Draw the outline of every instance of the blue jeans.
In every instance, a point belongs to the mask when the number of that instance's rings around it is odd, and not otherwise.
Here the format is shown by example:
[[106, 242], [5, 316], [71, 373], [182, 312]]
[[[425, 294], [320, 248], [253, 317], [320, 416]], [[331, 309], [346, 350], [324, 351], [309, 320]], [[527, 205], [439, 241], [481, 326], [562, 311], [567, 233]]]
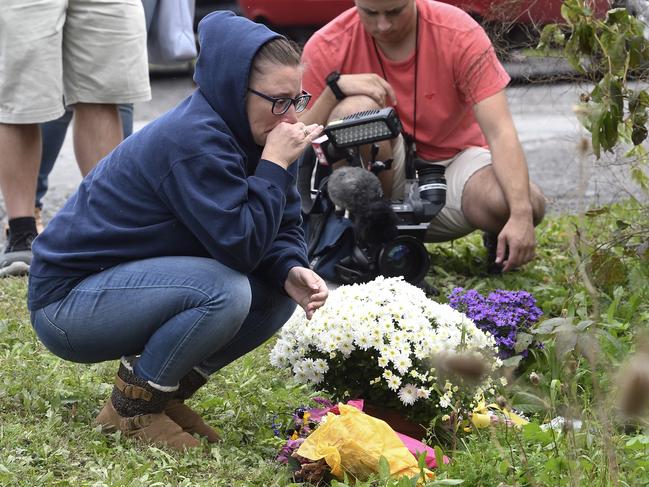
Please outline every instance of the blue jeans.
[[[42, 138], [42, 154], [37, 183], [35, 206], [42, 209], [42, 201], [48, 189], [48, 179], [60, 152], [62, 146], [73, 114], [72, 108], [66, 106], [66, 112], [60, 118], [41, 124]], [[133, 104], [120, 104], [118, 107], [122, 124], [124, 138], [128, 137], [133, 131]]]
[[209, 375], [259, 346], [274, 334], [290, 317], [297, 305], [290, 298], [259, 278], [244, 275], [209, 258], [172, 256], [155, 258], [121, 264], [85, 278], [64, 298], [32, 313], [31, 320], [38, 337], [51, 352], [64, 359], [84, 363], [94, 363], [132, 355], [141, 355], [135, 364], [136, 375], [163, 386], [174, 386], [194, 367]]

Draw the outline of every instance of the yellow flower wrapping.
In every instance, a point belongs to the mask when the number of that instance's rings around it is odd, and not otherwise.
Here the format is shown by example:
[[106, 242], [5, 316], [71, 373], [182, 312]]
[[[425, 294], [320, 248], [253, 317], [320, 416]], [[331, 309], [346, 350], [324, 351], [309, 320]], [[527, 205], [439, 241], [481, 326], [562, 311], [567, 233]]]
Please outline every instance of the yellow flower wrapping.
[[[379, 460], [381, 456], [386, 458], [390, 466], [390, 474], [399, 477], [406, 475], [413, 478], [421, 473], [416, 458], [412, 455], [389, 425], [383, 421], [370, 416], [350, 405], [338, 404], [340, 415], [329, 413], [326, 419], [302, 444], [297, 451], [298, 455], [313, 461], [324, 459], [335, 477], [342, 479], [345, 472], [361, 480], [378, 471]], [[429, 478], [434, 478], [434, 474], [426, 469]]]
[[501, 408], [496, 404], [492, 404], [486, 405], [484, 400], [480, 400], [474, 409], [470, 419], [476, 428], [484, 428], [491, 425], [491, 418], [488, 413], [490, 409], [499, 411], [516, 426], [519, 427], [528, 423], [529, 421], [523, 418], [506, 408]]

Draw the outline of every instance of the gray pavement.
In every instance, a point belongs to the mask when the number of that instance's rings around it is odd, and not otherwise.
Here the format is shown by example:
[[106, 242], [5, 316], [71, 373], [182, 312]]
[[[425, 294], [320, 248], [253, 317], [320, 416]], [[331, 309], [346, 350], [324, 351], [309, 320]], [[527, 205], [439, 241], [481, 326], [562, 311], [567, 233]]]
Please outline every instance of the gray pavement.
[[[606, 154], [599, 162], [589, 153], [581, 157], [579, 148], [584, 138], [588, 139], [588, 134], [579, 124], [573, 112], [573, 106], [577, 103], [580, 93], [588, 91], [588, 86], [577, 84], [532, 84], [509, 86], [507, 93], [515, 123], [528, 160], [531, 179], [539, 185], [549, 199], [548, 209], [550, 213], [575, 212], [582, 206], [598, 206], [632, 195], [640, 196], [639, 189], [630, 181], [627, 161], [620, 150], [617, 154]], [[135, 130], [140, 128], [174, 106], [194, 90], [190, 76], [185, 76], [160, 78], [152, 80], [153, 99], [149, 102], [137, 104], [135, 108]], [[44, 201], [44, 218], [49, 219], [75, 189], [81, 179], [75, 162], [72, 144], [72, 134], [68, 133], [62, 151], [51, 175], [49, 191]], [[4, 206], [0, 200], [0, 218], [4, 218]]]

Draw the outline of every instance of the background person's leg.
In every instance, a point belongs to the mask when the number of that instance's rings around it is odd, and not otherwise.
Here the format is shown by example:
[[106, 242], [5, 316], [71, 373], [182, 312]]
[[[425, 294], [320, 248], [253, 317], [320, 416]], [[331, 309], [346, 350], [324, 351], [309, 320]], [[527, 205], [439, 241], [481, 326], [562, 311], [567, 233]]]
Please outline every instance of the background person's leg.
[[266, 282], [253, 276], [249, 276], [252, 294], [252, 301], [250, 307], [250, 312], [238, 332], [229, 343], [220, 350], [199, 364], [198, 368], [207, 375], [211, 375], [225, 366], [258, 347], [275, 334], [288, 320], [296, 309], [296, 303], [286, 295], [281, 293]]
[[161, 386], [174, 387], [196, 365], [215, 353], [231, 341], [248, 314], [250, 306], [250, 284], [246, 276], [223, 265], [213, 259], [193, 257], [162, 257], [122, 264], [84, 279], [63, 299], [31, 314], [36, 333], [48, 349], [64, 359], [79, 362], [99, 362], [131, 355], [142, 355], [133, 368], [136, 375]]
[[74, 112], [74, 149], [79, 167], [83, 176], [87, 175], [94, 166], [120, 143], [122, 139], [122, 128], [117, 106], [109, 104], [78, 103], [73, 106]]
[[0, 98], [2, 105], [0, 112], [0, 188], [3, 194], [8, 218], [27, 217], [33, 218], [36, 181], [41, 155], [41, 133], [38, 124], [60, 117], [63, 113], [62, 98], [62, 76], [61, 47], [62, 31], [65, 20], [65, 0], [51, 0], [46, 2], [31, 0], [3, 0], [0, 12], [0, 46], [12, 46], [3, 50], [0, 60]]
[[3, 195], [8, 216], [7, 240], [4, 251], [0, 256], [0, 277], [24, 275], [28, 273], [32, 258], [31, 245], [37, 234], [33, 205], [41, 146], [39, 125], [35, 124], [22, 125], [0, 124], [0, 189]]
[[121, 123], [122, 127], [122, 133], [124, 139], [131, 135], [133, 132], [134, 105], [131, 103], [124, 103], [118, 105], [118, 109]]
[[[495, 175], [493, 168], [489, 165], [476, 172], [466, 183], [462, 197], [462, 209], [467, 221], [474, 227], [495, 234], [499, 233], [509, 218], [509, 208], [503, 191]], [[538, 225], [543, 219], [545, 211], [545, 199], [541, 191], [534, 183], [530, 183], [530, 201], [532, 205], [534, 226]]]
[[[491, 274], [500, 274], [502, 270], [502, 264], [496, 264], [498, 241], [498, 235], [509, 219], [510, 212], [506, 197], [491, 165], [489, 165], [474, 173], [466, 183], [462, 197], [462, 209], [465, 220], [473, 227], [483, 230], [483, 244], [487, 251], [487, 272]], [[533, 226], [537, 226], [543, 219], [545, 212], [545, 198], [538, 186], [530, 182], [530, 200], [532, 207]], [[507, 259], [507, 249], [504, 257]]]
[[[426, 242], [443, 242], [459, 238], [476, 230], [481, 230], [491, 233], [498, 233], [509, 219], [509, 210], [504, 193], [497, 180], [491, 164], [491, 154], [487, 149], [480, 147], [469, 147], [449, 160], [441, 161], [446, 167], [445, 177], [447, 182], [446, 204], [439, 214], [431, 221], [426, 236]], [[530, 182], [530, 200], [532, 204], [534, 224], [539, 224], [544, 215], [545, 203], [544, 197], [536, 185]]]
[[42, 209], [42, 200], [48, 189], [48, 177], [53, 168], [62, 146], [73, 114], [72, 110], [68, 108], [63, 116], [55, 120], [41, 124], [42, 140], [42, 153], [39, 170], [37, 184], [35, 206], [37, 208]]
[[36, 182], [41, 155], [41, 133], [38, 124], [8, 124], [0, 123], [0, 146], [2, 150], [0, 168], [0, 188], [4, 198], [6, 210], [9, 220], [20, 217], [33, 217], [34, 203], [34, 197], [36, 189]]
[[[430, 222], [425, 238], [426, 242], [443, 242], [453, 240], [469, 234], [478, 228], [468, 222], [463, 211], [463, 199], [468, 181], [476, 174], [491, 164], [491, 155], [487, 149], [480, 147], [470, 147], [457, 154], [454, 158], [442, 161], [434, 162], [446, 166], [445, 175], [447, 186], [445, 206]], [[485, 195], [488, 189], [484, 189]]]
[[0, 112], [0, 185], [9, 219], [20, 217], [33, 218], [36, 181], [41, 155], [41, 134], [38, 124], [61, 116], [63, 112], [62, 99], [62, 76], [61, 47], [62, 31], [65, 20], [65, 0], [51, 0], [46, 2], [31, 0], [3, 0], [0, 12], [0, 46], [12, 46], [3, 50], [0, 56], [0, 98], [2, 105]]
[[74, 108], [74, 144], [77, 161], [83, 175], [87, 174], [97, 162], [112, 150], [122, 139], [122, 130], [117, 109], [118, 104], [150, 100], [150, 92], [146, 46], [146, 29], [143, 6], [140, 0], [125, 0], [118, 2], [107, 0], [70, 0], [68, 4], [63, 46], [63, 72], [65, 101]]

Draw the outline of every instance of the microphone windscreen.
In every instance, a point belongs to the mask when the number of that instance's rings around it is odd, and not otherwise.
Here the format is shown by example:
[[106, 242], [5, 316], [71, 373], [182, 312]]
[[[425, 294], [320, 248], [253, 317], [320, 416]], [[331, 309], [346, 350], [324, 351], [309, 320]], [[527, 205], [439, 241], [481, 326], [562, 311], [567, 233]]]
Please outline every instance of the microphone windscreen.
[[370, 202], [374, 201], [382, 197], [382, 191], [379, 179], [371, 172], [360, 167], [352, 167], [347, 166], [334, 170], [328, 181], [328, 192], [332, 202], [337, 206], [349, 210], [352, 214], [356, 213], [363, 212]]

